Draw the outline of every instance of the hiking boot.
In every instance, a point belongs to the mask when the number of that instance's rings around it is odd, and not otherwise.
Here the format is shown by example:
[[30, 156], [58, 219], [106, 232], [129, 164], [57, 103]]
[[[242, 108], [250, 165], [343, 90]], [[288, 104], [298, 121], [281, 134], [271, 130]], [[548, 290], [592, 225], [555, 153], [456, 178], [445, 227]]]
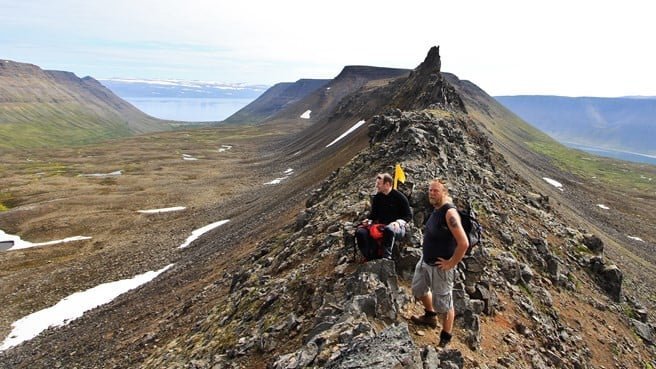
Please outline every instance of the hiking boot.
[[444, 331], [443, 330], [440, 334], [440, 340], [438, 344], [439, 347], [443, 348], [447, 346], [450, 342], [452, 338], [452, 335]]
[[434, 312], [429, 311], [425, 311], [425, 314], [420, 316], [413, 316], [411, 317], [411, 321], [419, 325], [424, 325], [429, 326], [433, 328], [437, 328], [437, 314]]

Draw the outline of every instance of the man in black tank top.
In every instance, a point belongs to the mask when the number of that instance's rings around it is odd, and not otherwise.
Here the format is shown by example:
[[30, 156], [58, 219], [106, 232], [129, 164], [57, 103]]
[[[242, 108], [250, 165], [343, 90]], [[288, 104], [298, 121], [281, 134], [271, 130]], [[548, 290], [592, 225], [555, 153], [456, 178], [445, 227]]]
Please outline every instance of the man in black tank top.
[[424, 315], [410, 317], [415, 324], [427, 325], [436, 328], [438, 315], [440, 317], [442, 328], [439, 345], [443, 347], [447, 345], [451, 339], [455, 313], [453, 305], [452, 291], [454, 283], [456, 266], [462, 260], [469, 245], [468, 239], [461, 223], [460, 217], [449, 195], [447, 186], [441, 180], [431, 180], [429, 187], [429, 202], [435, 207], [426, 224], [422, 249], [422, 259], [417, 263], [412, 283], [413, 295], [423, 303], [425, 311]]

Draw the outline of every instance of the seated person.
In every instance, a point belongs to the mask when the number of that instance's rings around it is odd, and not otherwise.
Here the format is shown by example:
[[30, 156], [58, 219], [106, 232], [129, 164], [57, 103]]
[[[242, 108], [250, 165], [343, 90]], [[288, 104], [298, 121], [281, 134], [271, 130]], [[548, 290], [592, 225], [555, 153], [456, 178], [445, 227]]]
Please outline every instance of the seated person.
[[[412, 212], [408, 200], [405, 195], [393, 188], [393, 179], [391, 175], [387, 173], [377, 174], [376, 181], [377, 194], [373, 196], [370, 215], [362, 222], [362, 226], [357, 228], [355, 236], [358, 247], [367, 261], [380, 258], [392, 259], [392, 249], [396, 238], [405, 236], [405, 226], [412, 218]], [[376, 224], [384, 225], [382, 241], [382, 256], [378, 251], [378, 243], [371, 235], [369, 229]]]

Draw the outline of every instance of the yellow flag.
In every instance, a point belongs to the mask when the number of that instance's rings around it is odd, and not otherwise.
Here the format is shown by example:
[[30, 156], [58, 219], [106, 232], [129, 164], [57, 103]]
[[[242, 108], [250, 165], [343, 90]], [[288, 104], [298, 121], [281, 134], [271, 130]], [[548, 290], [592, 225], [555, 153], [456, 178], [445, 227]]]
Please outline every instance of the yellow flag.
[[403, 183], [405, 182], [406, 178], [405, 174], [403, 170], [400, 165], [400, 164], [397, 163], [395, 167], [394, 176], [394, 183], [393, 188], [396, 189], [399, 181]]

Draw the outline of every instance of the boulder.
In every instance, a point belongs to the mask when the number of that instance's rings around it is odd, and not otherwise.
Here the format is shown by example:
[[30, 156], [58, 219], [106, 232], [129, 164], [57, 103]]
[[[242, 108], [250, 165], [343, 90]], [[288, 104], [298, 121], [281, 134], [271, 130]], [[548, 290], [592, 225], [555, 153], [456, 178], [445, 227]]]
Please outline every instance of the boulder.
[[607, 265], [602, 268], [599, 273], [600, 278], [601, 282], [601, 286], [607, 293], [611, 298], [617, 302], [621, 302], [621, 290], [622, 286], [623, 274], [619, 268], [615, 265]]
[[396, 368], [423, 369], [420, 350], [413, 342], [406, 323], [401, 323], [398, 325], [390, 326], [377, 335], [368, 339], [353, 344], [349, 346], [342, 352], [334, 356], [322, 367], [334, 369], [369, 368]]
[[583, 244], [592, 252], [596, 254], [602, 254], [604, 249], [603, 241], [598, 237], [590, 234], [591, 235], [585, 235], [583, 239]]

